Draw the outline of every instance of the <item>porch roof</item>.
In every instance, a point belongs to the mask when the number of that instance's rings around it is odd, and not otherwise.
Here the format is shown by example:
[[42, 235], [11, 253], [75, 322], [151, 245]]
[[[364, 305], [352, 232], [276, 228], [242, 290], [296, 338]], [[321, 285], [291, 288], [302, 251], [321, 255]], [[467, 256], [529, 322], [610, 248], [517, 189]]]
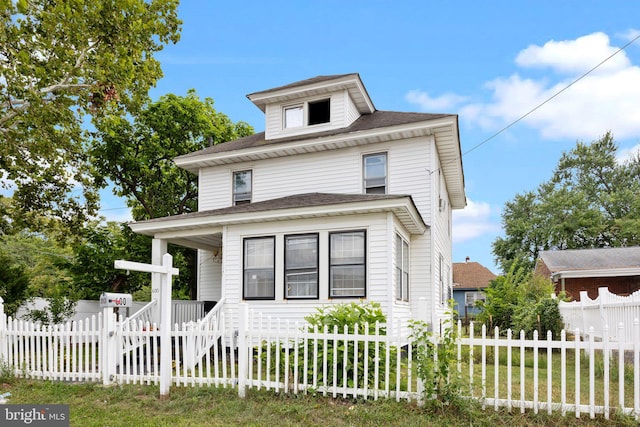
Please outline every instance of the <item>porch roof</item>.
[[307, 193], [217, 209], [196, 212], [185, 214], [129, 223], [130, 228], [137, 233], [162, 239], [187, 247], [210, 250], [221, 246], [221, 233], [223, 225], [291, 220], [296, 219], [329, 217], [384, 212], [392, 212], [411, 234], [423, 234], [428, 228], [410, 196], [406, 195], [344, 194], [314, 193]]

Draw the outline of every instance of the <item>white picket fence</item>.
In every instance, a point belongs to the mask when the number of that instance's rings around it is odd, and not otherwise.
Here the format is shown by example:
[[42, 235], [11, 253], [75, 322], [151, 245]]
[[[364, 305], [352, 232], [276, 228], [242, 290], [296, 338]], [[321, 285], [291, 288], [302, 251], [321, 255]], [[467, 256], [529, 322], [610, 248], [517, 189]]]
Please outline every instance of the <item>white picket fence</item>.
[[[604, 338], [604, 327], [608, 326], [610, 339], [617, 340], [631, 341], [635, 338], [631, 327], [635, 319], [640, 319], [640, 290], [628, 296], [622, 296], [611, 293], [606, 287], [600, 287], [598, 291], [598, 297], [592, 300], [585, 291], [580, 291], [580, 301], [564, 302], [559, 302], [559, 309], [565, 323], [565, 329], [587, 331], [593, 327], [595, 336], [599, 339]], [[623, 325], [622, 329], [617, 327]]]
[[[176, 386], [216, 386], [237, 388], [241, 398], [249, 388], [291, 393], [316, 393], [334, 397], [372, 399], [421, 400], [423, 387], [416, 373], [416, 344], [406, 332], [406, 325], [377, 325], [360, 333], [347, 330], [321, 330], [265, 317], [242, 304], [233, 311], [228, 305], [220, 304], [215, 320], [173, 326], [171, 333], [171, 360], [160, 359], [160, 334], [157, 326], [141, 321], [128, 323], [128, 328], [112, 327], [128, 322], [124, 319], [94, 317], [85, 321], [50, 327], [9, 319], [0, 314], [0, 362], [22, 377], [67, 381], [101, 381], [121, 383], [159, 384], [161, 363], [171, 363], [171, 385]], [[602, 415], [607, 418], [616, 411], [637, 417], [640, 413], [640, 322], [635, 320], [632, 328], [633, 340], [611, 340], [608, 328], [603, 328], [603, 339], [597, 338], [593, 329], [584, 336], [580, 331], [564, 332], [558, 337], [516, 334], [471, 326], [469, 336], [457, 340], [457, 374], [465, 384], [461, 394], [477, 400], [487, 408], [571, 413], [578, 417]], [[132, 341], [143, 343], [130, 351], [117, 351]]]

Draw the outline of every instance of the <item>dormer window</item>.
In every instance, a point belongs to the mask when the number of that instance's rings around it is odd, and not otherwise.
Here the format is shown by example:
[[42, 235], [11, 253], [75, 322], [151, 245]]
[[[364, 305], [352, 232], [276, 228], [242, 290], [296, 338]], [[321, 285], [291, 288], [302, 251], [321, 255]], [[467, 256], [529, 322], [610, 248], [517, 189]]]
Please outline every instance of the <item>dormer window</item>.
[[313, 101], [302, 104], [288, 106], [283, 109], [284, 128], [286, 129], [297, 128], [305, 126], [310, 126], [327, 123], [330, 123], [330, 99], [323, 99], [321, 100]]
[[288, 107], [284, 109], [284, 128], [292, 128], [299, 127], [303, 126], [303, 105]]
[[308, 124], [313, 125], [325, 123], [330, 123], [330, 99], [326, 99], [322, 100], [308, 103]]

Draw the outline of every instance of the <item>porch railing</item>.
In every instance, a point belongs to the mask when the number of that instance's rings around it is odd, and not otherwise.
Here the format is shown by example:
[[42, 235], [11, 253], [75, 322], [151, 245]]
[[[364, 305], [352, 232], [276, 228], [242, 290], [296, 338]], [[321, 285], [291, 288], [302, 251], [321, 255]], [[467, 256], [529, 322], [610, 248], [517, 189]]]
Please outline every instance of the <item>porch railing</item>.
[[193, 369], [196, 365], [208, 352], [211, 347], [220, 339], [223, 334], [225, 326], [224, 311], [223, 312], [224, 302], [222, 298], [205, 316], [196, 322], [191, 322], [185, 326], [191, 333], [187, 336], [185, 352], [185, 366], [189, 369]]

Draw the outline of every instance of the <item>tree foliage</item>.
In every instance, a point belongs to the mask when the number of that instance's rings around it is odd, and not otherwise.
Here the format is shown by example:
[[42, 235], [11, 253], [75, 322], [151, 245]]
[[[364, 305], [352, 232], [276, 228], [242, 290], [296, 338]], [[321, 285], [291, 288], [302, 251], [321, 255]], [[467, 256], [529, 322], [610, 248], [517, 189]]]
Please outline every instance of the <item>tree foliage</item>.
[[4, 312], [9, 315], [14, 315], [17, 309], [28, 297], [27, 291], [29, 283], [29, 279], [24, 266], [19, 264], [7, 253], [0, 251], [0, 296], [4, 303]]
[[92, 154], [95, 167], [115, 184], [115, 194], [126, 198], [136, 220], [149, 219], [197, 211], [197, 176], [178, 167], [172, 162], [175, 157], [202, 149], [209, 146], [251, 134], [254, 130], [244, 122], [233, 123], [225, 114], [215, 111], [212, 99], [200, 100], [195, 91], [191, 89], [185, 97], [172, 94], [163, 96], [157, 101], [146, 104], [139, 114], [130, 119], [116, 115], [105, 118], [100, 124], [93, 143]]
[[0, 173], [14, 191], [16, 212], [13, 220], [29, 224], [34, 215], [43, 215], [48, 220], [61, 221], [72, 227], [79, 227], [98, 207], [96, 188], [100, 184], [88, 160], [83, 129], [90, 116], [96, 124], [106, 112], [122, 114], [135, 111], [146, 100], [148, 91], [162, 75], [159, 62], [152, 56], [166, 44], [178, 41], [181, 22], [177, 18], [177, 0], [98, 0], [92, 1], [0, 0], [0, 166]]
[[[198, 176], [176, 166], [173, 161], [175, 157], [202, 149], [210, 145], [216, 144], [252, 134], [253, 128], [244, 122], [233, 123], [225, 114], [215, 111], [212, 98], [201, 100], [194, 90], [190, 90], [185, 97], [172, 94], [162, 96], [158, 101], [146, 103], [139, 113], [126, 119], [117, 115], [107, 117], [99, 124], [92, 146], [93, 163], [98, 171], [113, 182], [115, 194], [125, 198], [132, 211], [135, 220], [143, 220], [197, 211]], [[196, 252], [185, 248], [171, 247], [175, 265], [180, 269], [180, 276], [176, 277], [175, 288], [185, 290], [192, 298], [196, 298], [195, 275]], [[150, 256], [142, 261], [133, 254], [122, 254], [127, 259], [149, 262]], [[130, 238], [137, 242], [145, 241], [149, 248], [148, 238], [140, 236]]]
[[481, 310], [477, 320], [487, 325], [492, 330], [496, 326], [503, 332], [510, 328], [517, 333], [522, 330], [530, 337], [537, 329], [541, 338], [545, 336], [547, 331], [551, 331], [554, 336], [558, 336], [563, 327], [562, 319], [558, 306], [558, 300], [555, 296], [555, 288], [550, 279], [538, 275], [534, 275], [528, 267], [517, 263], [512, 263], [510, 268], [506, 275], [500, 276], [491, 281], [489, 287], [485, 289], [486, 300], [477, 302]]
[[513, 261], [532, 268], [541, 250], [611, 247], [622, 247], [640, 244], [640, 155], [621, 164], [616, 158], [617, 146], [611, 133], [606, 133], [603, 137], [589, 144], [578, 142], [575, 148], [561, 157], [550, 180], [541, 184], [537, 190], [519, 194], [511, 201], [506, 203], [502, 215], [502, 223], [505, 235], [496, 239], [493, 244], [493, 252], [503, 271], [508, 271]]

